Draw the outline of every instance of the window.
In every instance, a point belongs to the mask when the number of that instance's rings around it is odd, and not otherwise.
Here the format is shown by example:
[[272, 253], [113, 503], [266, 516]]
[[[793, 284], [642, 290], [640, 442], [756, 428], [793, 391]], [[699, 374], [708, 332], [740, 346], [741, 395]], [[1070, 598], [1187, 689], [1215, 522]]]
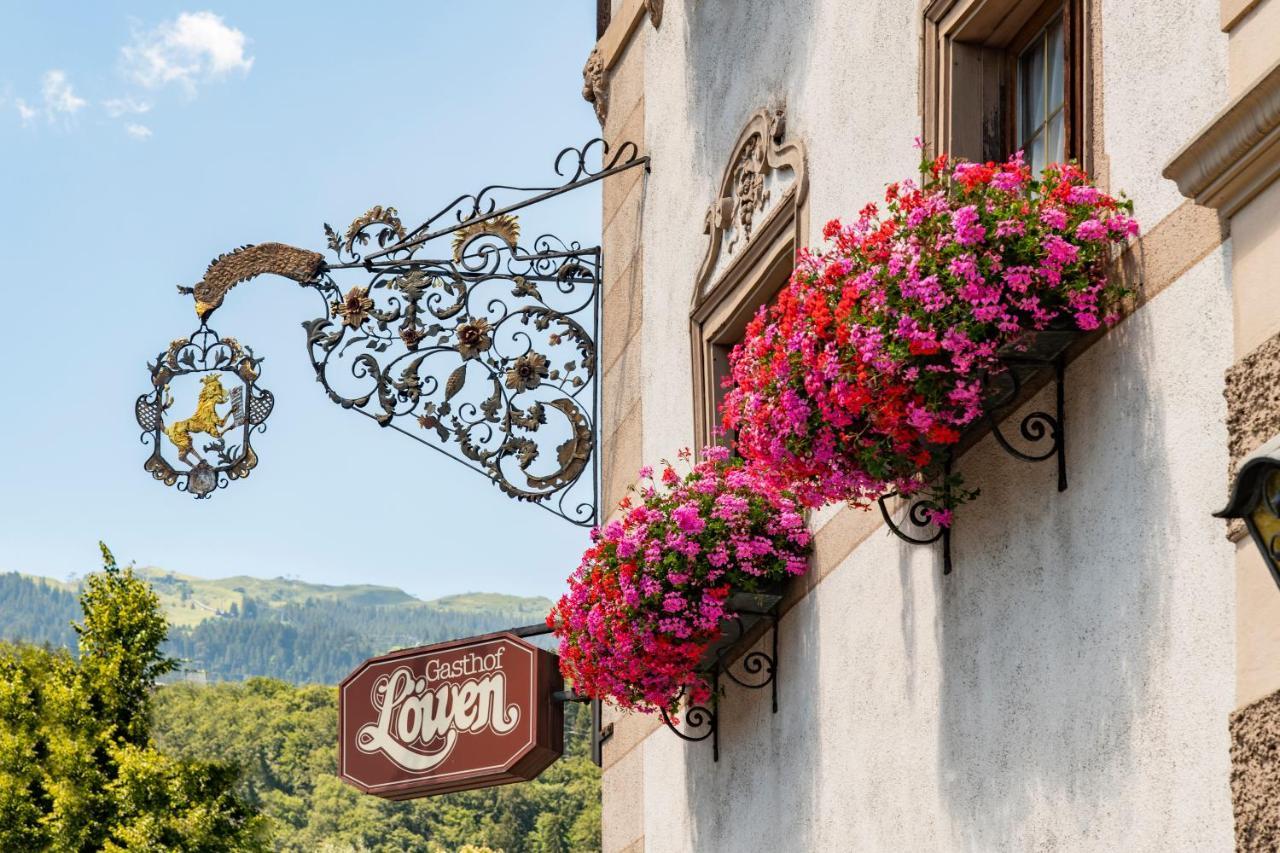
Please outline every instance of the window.
[[1059, 13], [1051, 22], [1035, 34], [1017, 59], [1016, 104], [1014, 116], [1015, 134], [1014, 149], [1022, 149], [1035, 174], [1050, 163], [1065, 160], [1065, 108], [1063, 29], [1063, 18]]
[[1022, 0], [933, 0], [925, 10], [924, 100], [925, 137], [935, 151], [978, 160], [1002, 159], [1017, 150], [1023, 150], [1029, 164], [1036, 170], [1051, 162], [1075, 159], [1090, 167], [1090, 154], [1086, 145], [1088, 60], [1086, 48], [1088, 26], [1084, 0], [1051, 0], [1045, 3]]
[[730, 375], [729, 357], [733, 349], [743, 338], [746, 327], [761, 306], [770, 302], [788, 281], [792, 273], [796, 244], [790, 233], [773, 234], [774, 239], [760, 239], [758, 255], [733, 274], [726, 282], [735, 285], [725, 291], [720, 299], [695, 316], [696, 334], [701, 338], [702, 360], [700, 388], [696, 391], [702, 414], [698, 438], [700, 447], [714, 440], [720, 428], [720, 404], [727, 391], [723, 384]]
[[796, 251], [807, 238], [807, 185], [804, 150], [797, 141], [782, 142], [785, 131], [783, 112], [760, 111], [751, 117], [734, 146], [720, 184], [718, 200], [711, 205], [704, 222], [709, 246], [696, 280], [690, 317], [695, 415], [695, 437], [699, 448], [715, 439], [719, 425], [719, 405], [725, 393], [723, 382], [729, 374], [729, 355], [760, 306], [769, 302], [789, 279]]

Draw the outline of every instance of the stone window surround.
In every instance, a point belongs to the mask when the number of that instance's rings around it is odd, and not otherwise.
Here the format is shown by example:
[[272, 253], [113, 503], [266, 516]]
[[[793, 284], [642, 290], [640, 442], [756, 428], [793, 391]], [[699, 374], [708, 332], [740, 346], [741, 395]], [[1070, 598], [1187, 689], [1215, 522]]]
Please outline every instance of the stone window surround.
[[[760, 306], [768, 302], [788, 280], [796, 253], [808, 240], [808, 192], [807, 159], [802, 142], [785, 141], [785, 112], [780, 110], [760, 110], [751, 116], [730, 150], [718, 189], [717, 201], [711, 204], [704, 219], [704, 233], [708, 235], [708, 249], [696, 278], [690, 317], [696, 447], [702, 447], [712, 442], [720, 393], [718, 378], [724, 375], [729, 347], [740, 339], [747, 324]], [[795, 176], [760, 221], [755, 221], [760, 199], [744, 198], [742, 180], [763, 182], [765, 175], [780, 169], [790, 169]], [[732, 232], [737, 239], [736, 256], [717, 274], [725, 234]]]
[[[930, 0], [924, 5], [920, 108], [923, 119], [923, 138], [933, 153], [944, 152], [977, 160], [1002, 159], [1013, 136], [1009, 113], [1012, 85], [1009, 54], [1037, 23], [1044, 23], [1050, 13], [1044, 0]], [[1067, 152], [1089, 171], [1096, 172], [1093, 119], [1093, 80], [1096, 75], [1092, 12], [1090, 0], [1063, 0], [1064, 20], [1073, 56], [1065, 82], [1068, 102]]]

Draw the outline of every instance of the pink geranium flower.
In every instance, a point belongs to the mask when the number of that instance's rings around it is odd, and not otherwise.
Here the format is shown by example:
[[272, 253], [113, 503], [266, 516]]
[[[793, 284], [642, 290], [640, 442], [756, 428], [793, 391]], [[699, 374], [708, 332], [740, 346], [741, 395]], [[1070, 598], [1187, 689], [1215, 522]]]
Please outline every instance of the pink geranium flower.
[[[887, 492], [918, 494], [938, 479], [947, 450], [983, 412], [982, 395], [986, 374], [998, 369], [997, 352], [1028, 334], [1065, 320], [1086, 331], [1114, 321], [1126, 287], [1106, 275], [1112, 248], [1138, 233], [1130, 202], [1104, 194], [1073, 164], [1054, 164], [1035, 177], [1019, 154], [1002, 163], [964, 163], [942, 156], [922, 165], [923, 181], [891, 184], [883, 206], [867, 206], [852, 226], [833, 220], [824, 231], [828, 247], [801, 251], [790, 284], [749, 323], [744, 339], [731, 354], [731, 382], [721, 410], [723, 426], [737, 436], [737, 449], [761, 478], [812, 506], [840, 500], [865, 507]], [[935, 522], [946, 525], [966, 492], [956, 486], [938, 505]]]
[[674, 711], [682, 695], [700, 703], [709, 700], [709, 685], [697, 667], [708, 645], [717, 638], [722, 622], [733, 615], [726, 604], [732, 588], [755, 589], [804, 572], [811, 540], [796, 499], [731, 457], [726, 447], [707, 448], [697, 464], [681, 453], [682, 476], [668, 463], [662, 465], [661, 487], [645, 487], [638, 506], [624, 499], [623, 515], [593, 533], [591, 544], [548, 620], [559, 638], [561, 670], [578, 693], [612, 700], [626, 709]]

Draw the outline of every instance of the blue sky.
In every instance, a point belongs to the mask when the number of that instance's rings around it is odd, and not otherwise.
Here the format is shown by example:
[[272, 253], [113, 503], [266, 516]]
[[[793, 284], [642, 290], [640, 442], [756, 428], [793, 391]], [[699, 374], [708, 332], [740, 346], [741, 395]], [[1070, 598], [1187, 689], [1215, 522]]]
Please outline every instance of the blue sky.
[[[97, 539], [105, 539], [120, 558], [199, 575], [289, 575], [324, 583], [385, 582], [425, 597], [474, 590], [556, 595], [586, 541], [585, 531], [502, 496], [481, 475], [330, 403], [313, 380], [299, 323], [316, 314], [316, 296], [274, 277], [234, 291], [212, 325], [265, 355], [263, 382], [278, 398], [267, 432], [254, 441], [261, 461], [253, 476], [201, 502], [153, 481], [141, 468], [147, 454], [132, 415], [133, 400], [149, 386], [146, 364], [167, 342], [195, 330], [190, 298], [177, 296], [175, 285], [197, 282], [210, 258], [241, 244], [276, 240], [322, 251], [324, 221], [341, 228], [374, 204], [395, 205], [409, 225], [488, 182], [549, 182], [555, 152], [599, 134], [592, 110], [580, 97], [582, 66], [594, 40], [595, 0], [430, 2], [365, 5], [308, 3], [4, 3], [0, 43], [0, 240], [4, 317], [0, 340], [0, 568], [62, 577], [95, 569]], [[542, 213], [527, 213], [526, 228], [597, 243], [599, 196], [594, 186]]]

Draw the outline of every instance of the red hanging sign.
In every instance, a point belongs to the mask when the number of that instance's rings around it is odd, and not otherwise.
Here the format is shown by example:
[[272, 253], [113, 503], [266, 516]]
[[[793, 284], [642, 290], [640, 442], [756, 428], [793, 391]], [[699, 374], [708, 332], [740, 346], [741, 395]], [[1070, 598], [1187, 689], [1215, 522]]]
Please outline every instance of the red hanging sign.
[[339, 685], [339, 777], [366, 793], [397, 800], [531, 780], [563, 754], [563, 704], [552, 695], [564, 687], [555, 656], [505, 632], [394, 652], [364, 661]]

